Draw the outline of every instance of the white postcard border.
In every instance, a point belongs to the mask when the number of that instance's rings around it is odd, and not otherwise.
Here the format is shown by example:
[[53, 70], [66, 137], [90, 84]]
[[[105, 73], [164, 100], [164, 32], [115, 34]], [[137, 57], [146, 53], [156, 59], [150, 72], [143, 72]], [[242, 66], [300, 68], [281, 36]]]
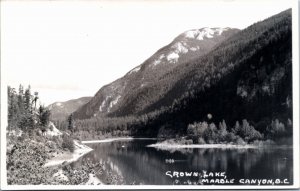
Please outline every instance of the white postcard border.
[[[174, 189], [221, 189], [225, 190], [232, 189], [294, 189], [300, 187], [299, 182], [300, 177], [299, 176], [300, 171], [299, 166], [299, 146], [300, 144], [299, 139], [300, 135], [299, 128], [299, 84], [300, 80], [299, 75], [299, 4], [298, 0], [293, 0], [291, 1], [285, 1], [288, 3], [292, 2], [292, 27], [293, 49], [293, 119], [293, 166], [294, 184], [286, 186], [285, 185], [267, 186], [242, 186], [238, 185], [232, 186], [228, 185], [224, 186], [214, 185], [201, 186], [187, 185], [170, 185], [166, 186], [158, 185], [102, 185], [97, 186], [87, 185], [74, 185], [70, 186], [64, 185], [7, 185], [6, 170], [6, 134], [7, 120], [7, 86], [5, 70], [5, 66], [2, 65], [3, 58], [2, 55], [4, 51], [1, 45], [1, 190], [46, 190], [53, 189], [74, 190], [74, 189], [78, 190], [85, 189], [83, 190], [92, 189], [90, 190], [102, 189]], [[2, 34], [0, 38], [3, 38]], [[186, 1], [187, 3], [190, 1]]]

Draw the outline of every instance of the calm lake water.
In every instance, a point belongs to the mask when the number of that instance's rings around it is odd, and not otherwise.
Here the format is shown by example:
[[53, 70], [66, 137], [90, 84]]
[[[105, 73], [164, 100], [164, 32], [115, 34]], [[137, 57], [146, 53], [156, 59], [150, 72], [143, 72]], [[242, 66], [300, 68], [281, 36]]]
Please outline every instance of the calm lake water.
[[[112, 142], [87, 144], [95, 150], [82, 157], [96, 162], [100, 162], [104, 163], [106, 169], [122, 175], [126, 184], [168, 185], [179, 184], [199, 184], [199, 177], [196, 173], [194, 177], [182, 176], [176, 177], [176, 172], [199, 172], [204, 176], [204, 171], [216, 173], [223, 172], [228, 180], [234, 179], [233, 185], [238, 185], [242, 179], [259, 179], [255, 181], [266, 179], [270, 179], [274, 181], [279, 178], [282, 185], [284, 180], [292, 185], [293, 171], [292, 148], [284, 149], [269, 148], [267, 149], [205, 149], [201, 148], [176, 150], [171, 151], [161, 150], [145, 146], [157, 142], [152, 140], [125, 140]], [[208, 181], [219, 179], [224, 179], [224, 177], [218, 177], [218, 174], [214, 174], [214, 177], [207, 177]], [[78, 160], [74, 165], [80, 165], [82, 160]], [[175, 171], [175, 177], [171, 178], [168, 174], [172, 175]], [[211, 184], [204, 181], [203, 183], [207, 185]], [[258, 183], [252, 183], [254, 186]]]

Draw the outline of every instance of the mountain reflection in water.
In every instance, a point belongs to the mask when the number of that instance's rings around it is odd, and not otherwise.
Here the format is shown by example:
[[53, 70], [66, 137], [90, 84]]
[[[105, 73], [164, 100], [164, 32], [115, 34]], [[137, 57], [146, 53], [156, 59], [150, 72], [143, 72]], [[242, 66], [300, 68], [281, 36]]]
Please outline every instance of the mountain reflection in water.
[[[184, 149], [169, 151], [148, 147], [145, 146], [156, 142], [152, 140], [123, 140], [107, 143], [87, 144], [95, 150], [82, 157], [96, 162], [100, 162], [104, 164], [105, 170], [109, 170], [124, 177], [125, 184], [171, 185], [175, 183], [175, 179], [166, 175], [166, 171], [199, 172], [203, 170], [210, 172], [225, 172], [228, 179], [236, 179], [236, 184], [238, 184], [238, 179], [245, 178], [252, 179], [250, 178], [261, 179], [268, 178], [277, 179], [275, 178], [288, 179], [292, 185], [293, 171], [292, 149], [278, 149], [274, 148], [262, 149], [221, 149], [211, 148], [207, 149], [203, 148]], [[192, 181], [197, 181], [200, 177], [183, 177], [180, 183], [188, 179]], [[80, 165], [82, 160], [79, 160], [72, 165]], [[166, 159], [174, 159], [174, 162], [167, 162]]]

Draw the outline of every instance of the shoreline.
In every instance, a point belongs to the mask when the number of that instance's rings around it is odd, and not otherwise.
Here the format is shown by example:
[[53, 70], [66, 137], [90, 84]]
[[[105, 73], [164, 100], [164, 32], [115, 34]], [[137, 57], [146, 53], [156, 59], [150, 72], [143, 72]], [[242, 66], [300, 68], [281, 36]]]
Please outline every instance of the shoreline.
[[80, 144], [79, 142], [74, 140], [75, 149], [73, 153], [72, 153], [68, 151], [64, 151], [63, 153], [56, 156], [50, 159], [45, 163], [43, 167], [47, 167], [56, 166], [63, 164], [64, 162], [71, 163], [76, 161], [83, 156], [93, 150], [93, 149], [86, 145], [84, 144], [101, 143], [107, 143], [117, 141], [121, 141], [144, 140], [157, 140], [157, 138], [141, 138], [125, 137], [121, 137], [119, 138], [110, 138], [106, 139], [98, 140], [80, 141], [82, 142]]
[[50, 159], [45, 163], [44, 167], [48, 167], [60, 165], [64, 163], [64, 162], [71, 163], [76, 161], [83, 156], [93, 150], [93, 149], [87, 146], [76, 141], [74, 141], [74, 143], [75, 149], [73, 153], [66, 151], [61, 154]]
[[117, 141], [121, 141], [123, 140], [127, 141], [138, 140], [157, 140], [157, 138], [142, 138], [126, 137], [121, 137], [119, 138], [111, 138], [99, 140], [95, 140], [81, 141], [82, 144], [100, 143], [107, 143]]
[[155, 148], [168, 150], [169, 149], [179, 149], [198, 148], [205, 148], [209, 149], [210, 148], [229, 149], [250, 149], [269, 148], [292, 148], [292, 146], [286, 145], [256, 145], [250, 144], [242, 145], [224, 144], [193, 144], [189, 145], [177, 144], [156, 143], [155, 144], [147, 145], [147, 147], [150, 147]]
[[242, 149], [255, 148], [259, 148], [260, 146], [245, 144], [247, 145], [242, 145], [224, 144], [192, 144], [188, 145], [178, 144], [174, 144], [158, 143], [154, 143], [156, 144], [147, 145], [147, 147], [159, 148], [166, 149], [175, 149], [192, 148], [231, 148]]

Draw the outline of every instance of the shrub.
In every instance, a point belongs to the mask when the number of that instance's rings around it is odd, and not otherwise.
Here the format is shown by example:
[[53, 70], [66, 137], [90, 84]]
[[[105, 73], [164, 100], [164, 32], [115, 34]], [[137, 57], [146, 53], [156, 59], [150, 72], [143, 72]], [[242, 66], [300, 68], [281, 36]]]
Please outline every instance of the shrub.
[[42, 143], [33, 141], [29, 139], [27, 139], [21, 142], [17, 140], [12, 149], [7, 153], [7, 183], [10, 185], [21, 185], [30, 184], [34, 185], [45, 184], [50, 184], [52, 179], [51, 175], [53, 174], [54, 168], [44, 168], [43, 166], [48, 158], [47, 146]]
[[239, 145], [245, 145], [247, 143], [240, 137], [238, 137], [236, 141], [236, 144]]
[[189, 126], [188, 124], [187, 133], [188, 137], [192, 139], [195, 139], [197, 137], [197, 133], [196, 126], [195, 124], [190, 124]]
[[178, 144], [183, 145], [181, 144], [186, 144], [186, 139], [184, 138], [179, 138], [177, 139], [170, 139], [169, 144]]
[[227, 128], [227, 126], [224, 119], [221, 124], [221, 122], [219, 123], [219, 127], [218, 136], [220, 141], [226, 141], [226, 137], [228, 133]]
[[197, 133], [198, 137], [203, 137], [204, 135], [205, 130], [209, 127], [208, 126], [207, 122], [203, 121], [205, 122], [200, 123], [202, 122], [198, 123], [196, 123]]
[[262, 147], [264, 145], [263, 141], [259, 140], [255, 140], [253, 143], [253, 145], [260, 147]]
[[237, 135], [240, 135], [242, 137], [246, 137], [250, 134], [251, 128], [251, 127], [247, 120], [245, 118], [242, 122], [242, 126], [239, 134]]
[[63, 141], [61, 137], [59, 136], [54, 136], [50, 138], [52, 139], [51, 140], [57, 144], [57, 146], [61, 148], [62, 147], [62, 143]]
[[256, 130], [252, 127], [250, 132], [248, 136], [247, 135], [247, 139], [248, 141], [259, 140], [263, 139], [263, 135], [258, 131]]
[[260, 140], [255, 140], [253, 143], [253, 145], [255, 145], [259, 147], [268, 146], [274, 146], [275, 144], [275, 142], [271, 140], [268, 139], [264, 141]]
[[235, 134], [231, 132], [229, 134], [228, 132], [225, 138], [225, 141], [230, 143], [231, 142], [235, 142], [237, 138]]
[[282, 123], [277, 119], [274, 120], [276, 121], [272, 121], [270, 126], [267, 129], [267, 130], [273, 138], [274, 137], [279, 137], [279, 136], [284, 134], [285, 132], [285, 127], [283, 123]]
[[234, 128], [233, 130], [232, 128], [232, 132], [235, 134], [239, 134], [241, 130], [241, 128], [239, 122], [240, 121], [236, 121]]
[[205, 140], [201, 137], [199, 137], [198, 140], [198, 144], [206, 144]]
[[173, 136], [173, 135], [177, 133], [173, 131], [175, 130], [171, 128], [166, 125], [161, 127], [160, 128], [157, 135], [158, 138], [169, 138]]
[[254, 128], [254, 127], [250, 125], [246, 119], [242, 120], [242, 125], [240, 125], [238, 121], [236, 123], [233, 129], [232, 127], [230, 131], [227, 130], [227, 126], [224, 119], [223, 121], [219, 123], [219, 127], [218, 129], [214, 123], [210, 123], [202, 122], [190, 124], [188, 125], [187, 132], [188, 138], [193, 140], [194, 143], [204, 144], [207, 143], [212, 144], [223, 143], [221, 144], [228, 143], [235, 143], [239, 142], [239, 144], [245, 144], [249, 142], [251, 142], [255, 140], [262, 140], [265, 136], [258, 131]]
[[193, 144], [193, 140], [189, 139], [184, 142], [186, 143], [184, 144], [189, 145]]
[[266, 145], [270, 146], [275, 145], [275, 142], [269, 139], [268, 138], [265, 142], [264, 140], [264, 145]]
[[62, 147], [67, 149], [71, 152], [74, 152], [75, 148], [73, 140], [68, 136], [64, 134], [63, 137]]
[[204, 139], [211, 144], [214, 144], [210, 142], [215, 142], [213, 141], [217, 140], [217, 129], [214, 123], [210, 123], [212, 124], [209, 124], [208, 128], [205, 129], [204, 134]]
[[263, 137], [254, 127], [250, 125], [246, 119], [245, 118], [242, 122], [242, 126], [240, 128], [238, 122], [236, 125], [235, 131], [237, 135], [238, 135], [246, 141], [246, 142], [255, 140], [260, 139], [264, 138]]

